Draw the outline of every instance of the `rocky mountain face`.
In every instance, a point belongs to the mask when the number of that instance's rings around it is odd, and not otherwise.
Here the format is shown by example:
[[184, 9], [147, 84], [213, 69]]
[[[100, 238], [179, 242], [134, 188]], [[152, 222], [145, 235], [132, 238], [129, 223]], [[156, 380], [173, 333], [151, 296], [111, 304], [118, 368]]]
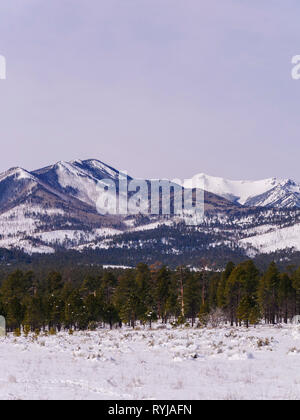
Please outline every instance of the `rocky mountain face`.
[[[128, 182], [134, 180], [128, 175], [123, 175], [117, 170], [97, 160], [76, 161], [60, 163], [31, 172], [18, 168], [13, 168], [0, 175], [0, 248], [21, 250], [29, 254], [49, 254], [63, 250], [74, 251], [82, 253], [93, 252], [110, 262], [126, 264], [138, 260], [175, 259], [195, 265], [203, 255], [217, 262], [230, 257], [244, 258], [265, 253], [285, 252], [289, 255], [300, 250], [300, 185], [291, 180], [279, 180], [275, 178], [259, 181], [232, 181], [200, 174], [183, 186], [195, 194], [195, 188], [204, 188], [205, 218], [196, 225], [190, 226], [182, 216], [173, 215], [169, 216], [145, 214], [123, 215], [116, 214], [112, 207], [105, 207], [106, 199], [101, 201], [101, 194], [113, 194], [112, 183], [120, 195], [118, 206], [123, 198], [118, 182], [120, 176]], [[182, 193], [182, 187], [173, 183], [171, 191], [171, 200]], [[151, 201], [151, 189], [146, 196], [141, 197], [140, 204], [146, 208]], [[163, 192], [160, 198], [161, 212], [164, 205]], [[99, 197], [103, 209], [99, 213]]]

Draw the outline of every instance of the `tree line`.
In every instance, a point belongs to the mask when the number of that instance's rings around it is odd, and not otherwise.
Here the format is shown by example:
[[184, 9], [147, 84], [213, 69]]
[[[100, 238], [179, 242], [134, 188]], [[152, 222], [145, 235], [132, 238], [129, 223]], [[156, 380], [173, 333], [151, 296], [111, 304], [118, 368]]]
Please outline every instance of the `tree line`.
[[194, 327], [196, 321], [200, 325], [206, 325], [211, 314], [217, 311], [223, 322], [233, 325], [254, 325], [262, 320], [267, 323], [287, 323], [296, 315], [300, 314], [300, 268], [290, 268], [285, 272], [281, 272], [273, 261], [263, 274], [258, 270], [253, 261], [249, 260], [236, 265], [230, 261], [223, 272], [215, 273], [206, 271], [196, 272], [181, 265], [175, 271], [159, 263], [150, 266], [140, 263], [135, 269], [125, 270], [120, 274], [104, 270], [98, 275], [88, 275], [79, 285], [63, 280], [61, 273], [52, 271], [43, 279], [37, 278], [33, 272], [16, 271], [10, 274], [3, 280], [0, 290], [0, 314], [6, 318], [7, 331], [14, 331], [22, 328], [30, 331], [50, 330], [54, 331], [95, 329], [99, 326], [120, 327], [124, 324], [134, 327], [139, 323], [149, 325], [158, 320], [163, 323], [171, 322], [177, 325], [188, 323]]

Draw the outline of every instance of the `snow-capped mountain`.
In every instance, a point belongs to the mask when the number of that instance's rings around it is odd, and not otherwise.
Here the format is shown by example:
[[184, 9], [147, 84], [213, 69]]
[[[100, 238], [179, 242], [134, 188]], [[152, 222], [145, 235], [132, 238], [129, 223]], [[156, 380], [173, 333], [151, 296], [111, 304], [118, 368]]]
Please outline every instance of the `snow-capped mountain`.
[[52, 166], [46, 167], [33, 172], [34, 176], [38, 177], [38, 180], [50, 186], [57, 191], [66, 196], [70, 196], [83, 202], [84, 203], [96, 208], [97, 202], [99, 198], [99, 193], [100, 187], [107, 185], [104, 180], [115, 180], [119, 177], [119, 172], [97, 160], [80, 161], [67, 162], [60, 162]]
[[[300, 230], [300, 185], [290, 180], [279, 180], [274, 178], [258, 181], [232, 181], [200, 174], [184, 184], [185, 188], [204, 188], [205, 210], [205, 220], [197, 226], [187, 226], [181, 216], [159, 216], [138, 214], [129, 216], [115, 214], [110, 207], [99, 213], [99, 196], [112, 181], [116, 183], [117, 191], [120, 172], [112, 167], [98, 160], [81, 160], [62, 162], [30, 172], [20, 168], [13, 168], [0, 175], [0, 248], [23, 250], [28, 253], [53, 253], [59, 250], [67, 250], [78, 251], [82, 253], [93, 252], [106, 263], [113, 264], [131, 265], [138, 260], [152, 261], [162, 260], [192, 264], [204, 255], [217, 262], [222, 260], [246, 257], [281, 250], [300, 251], [300, 242], [297, 235]], [[177, 194], [182, 195], [180, 187], [173, 183], [174, 191], [171, 195], [171, 200]], [[151, 198], [151, 191], [143, 204], [147, 205]], [[122, 174], [129, 181], [134, 180], [131, 176]], [[154, 186], [159, 180], [152, 180]], [[161, 197], [161, 206], [165, 202]]]
[[188, 188], [196, 188], [200, 186], [203, 186], [205, 190], [225, 198], [235, 203], [250, 207], [254, 206], [287, 208], [300, 207], [300, 185], [289, 179], [284, 180], [273, 178], [255, 181], [239, 181], [229, 180], [219, 177], [214, 177], [201, 173], [192, 178], [192, 180], [185, 182], [184, 186]]

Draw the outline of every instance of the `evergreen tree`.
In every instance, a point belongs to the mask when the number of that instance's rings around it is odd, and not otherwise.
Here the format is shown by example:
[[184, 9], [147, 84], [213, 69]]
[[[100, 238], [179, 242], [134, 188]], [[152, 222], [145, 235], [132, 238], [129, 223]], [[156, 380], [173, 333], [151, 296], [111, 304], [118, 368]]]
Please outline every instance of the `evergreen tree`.
[[[136, 291], [138, 298], [138, 302], [137, 315], [140, 320], [144, 322], [149, 321], [149, 313], [155, 313], [156, 309], [155, 304], [153, 293], [153, 287], [151, 280], [152, 280], [151, 273], [149, 268], [146, 264], [142, 264], [137, 265], [135, 279], [136, 287]], [[150, 317], [150, 322], [152, 321], [152, 317]]]
[[184, 304], [186, 316], [192, 320], [192, 326], [194, 325], [195, 319], [200, 310], [202, 294], [201, 293], [201, 289], [199, 280], [199, 276], [192, 273], [191, 272], [186, 282], [184, 293]]
[[238, 309], [240, 305], [243, 298], [243, 307], [245, 307], [247, 301], [247, 304], [255, 305], [256, 301], [256, 295], [258, 283], [258, 277], [259, 273], [253, 262], [254, 261], [247, 261], [240, 264], [232, 270], [227, 282], [225, 291], [225, 295], [227, 300], [227, 304], [229, 309], [231, 325], [235, 322], [238, 323]]
[[169, 296], [169, 292], [171, 284], [171, 274], [169, 270], [165, 265], [156, 273], [155, 280], [155, 295], [156, 305], [159, 317], [162, 321], [167, 322], [167, 307], [166, 307]]
[[217, 290], [217, 306], [221, 309], [225, 309], [227, 301], [225, 292], [228, 279], [233, 270], [235, 266], [233, 262], [229, 262], [226, 266], [225, 271], [222, 273]]
[[278, 292], [278, 302], [280, 310], [280, 318], [284, 320], [284, 323], [288, 324], [288, 319], [293, 317], [295, 314], [295, 310], [296, 294], [293, 288], [292, 281], [290, 277], [287, 273], [282, 273], [280, 276]]
[[44, 319], [43, 300], [38, 296], [31, 296], [27, 298], [25, 307], [26, 307], [25, 315], [24, 317], [23, 324], [26, 325], [30, 325], [32, 331], [34, 331], [38, 329], [41, 329], [44, 325]]
[[51, 271], [53, 272], [50, 272], [46, 280], [46, 284], [47, 292], [50, 294], [60, 291], [63, 287], [63, 282], [61, 274], [57, 272]]
[[135, 280], [133, 272], [129, 272], [120, 277], [118, 281], [118, 285], [115, 294], [115, 304], [119, 312], [120, 318], [124, 323], [128, 323], [134, 328], [137, 317], [137, 314], [139, 306], [139, 300], [137, 294], [137, 289]]
[[100, 285], [100, 283], [98, 279], [93, 276], [87, 276], [83, 282], [81, 287], [80, 290], [82, 296], [85, 297], [91, 294], [96, 295], [96, 291], [99, 289]]
[[300, 313], [300, 267], [293, 272], [292, 277], [292, 284], [295, 291], [295, 296], [296, 300], [295, 311], [298, 316]]
[[178, 279], [176, 275], [172, 275], [169, 280], [167, 295], [167, 299], [164, 306], [164, 320], [166, 323], [168, 319], [172, 317], [178, 318], [180, 316], [181, 320], [184, 320], [185, 318], [183, 314], [185, 313], [183, 304], [182, 303], [181, 292], [178, 286]]
[[280, 279], [279, 272], [274, 261], [269, 266], [267, 272], [263, 276], [260, 281], [258, 289], [258, 298], [261, 309], [264, 314], [266, 321], [270, 323], [275, 324], [276, 320], [278, 317], [279, 308], [278, 301], [278, 295], [279, 291]]
[[85, 305], [84, 306], [83, 300], [78, 289], [75, 289], [71, 294], [66, 302], [65, 311], [65, 315], [66, 325], [68, 328], [79, 329], [86, 329], [88, 325], [88, 316]]

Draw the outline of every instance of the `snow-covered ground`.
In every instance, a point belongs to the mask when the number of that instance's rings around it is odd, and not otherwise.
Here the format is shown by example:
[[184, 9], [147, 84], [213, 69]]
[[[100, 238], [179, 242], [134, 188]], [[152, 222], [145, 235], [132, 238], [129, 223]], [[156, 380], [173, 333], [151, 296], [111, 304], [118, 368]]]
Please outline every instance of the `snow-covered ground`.
[[300, 399], [300, 328], [293, 326], [274, 327], [268, 326], [261, 326], [250, 330], [227, 327], [212, 329], [171, 329], [126, 329], [109, 331], [104, 329], [94, 332], [75, 332], [73, 336], [63, 332], [55, 336], [26, 337], [16, 338], [11, 335], [5, 338], [0, 338], [0, 399], [215, 399]]

